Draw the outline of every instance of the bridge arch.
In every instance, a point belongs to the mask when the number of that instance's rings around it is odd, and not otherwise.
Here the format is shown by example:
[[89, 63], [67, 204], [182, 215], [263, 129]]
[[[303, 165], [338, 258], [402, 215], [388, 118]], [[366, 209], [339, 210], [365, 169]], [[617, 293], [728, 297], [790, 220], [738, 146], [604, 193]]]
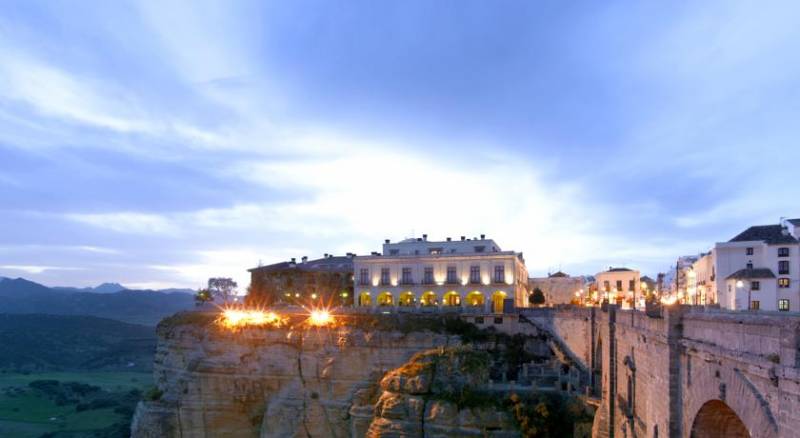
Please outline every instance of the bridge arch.
[[724, 402], [720, 400], [711, 400], [704, 403], [693, 420], [690, 436], [692, 438], [715, 438], [719, 437], [734, 438], [750, 438], [750, 434], [740, 417]]

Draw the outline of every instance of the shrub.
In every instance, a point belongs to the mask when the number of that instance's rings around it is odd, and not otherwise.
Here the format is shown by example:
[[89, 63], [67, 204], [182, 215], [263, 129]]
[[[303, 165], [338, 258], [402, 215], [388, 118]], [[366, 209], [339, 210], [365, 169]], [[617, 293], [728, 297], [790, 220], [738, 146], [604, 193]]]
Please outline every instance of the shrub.
[[144, 399], [148, 401], [156, 401], [160, 400], [163, 395], [163, 391], [155, 387], [152, 387], [146, 391], [144, 395]]

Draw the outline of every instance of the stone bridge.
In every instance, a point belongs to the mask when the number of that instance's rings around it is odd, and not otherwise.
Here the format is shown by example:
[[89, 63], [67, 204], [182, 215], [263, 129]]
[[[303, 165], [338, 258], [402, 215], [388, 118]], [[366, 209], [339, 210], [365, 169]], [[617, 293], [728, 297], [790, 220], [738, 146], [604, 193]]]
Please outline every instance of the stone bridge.
[[800, 317], [773, 313], [737, 313], [680, 306], [665, 307], [659, 317], [651, 317], [642, 312], [619, 309], [610, 305], [604, 310], [593, 308], [525, 309], [520, 317], [553, 334], [591, 371], [591, 395], [599, 404], [593, 428], [594, 437], [754, 437], [763, 438], [800, 436]]

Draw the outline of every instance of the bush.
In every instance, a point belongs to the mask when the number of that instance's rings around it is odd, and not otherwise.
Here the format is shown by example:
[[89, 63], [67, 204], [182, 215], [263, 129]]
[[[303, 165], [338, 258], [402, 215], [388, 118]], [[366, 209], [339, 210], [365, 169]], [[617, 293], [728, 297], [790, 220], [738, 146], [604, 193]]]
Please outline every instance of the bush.
[[160, 400], [163, 395], [163, 391], [155, 387], [152, 387], [146, 391], [144, 395], [144, 399], [148, 401], [156, 401]]

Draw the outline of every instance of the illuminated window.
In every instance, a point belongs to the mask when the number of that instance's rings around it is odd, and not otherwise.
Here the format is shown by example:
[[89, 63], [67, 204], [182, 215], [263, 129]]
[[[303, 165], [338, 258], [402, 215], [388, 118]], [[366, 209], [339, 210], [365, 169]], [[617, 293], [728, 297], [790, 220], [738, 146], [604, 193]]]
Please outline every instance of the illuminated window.
[[442, 254], [443, 250], [442, 248], [429, 248], [429, 254], [433, 255], [437, 255]]
[[635, 280], [630, 280], [629, 283], [629, 291], [634, 291], [635, 289]]
[[616, 283], [616, 288], [618, 291], [622, 291], [623, 290], [622, 285], [622, 280], [617, 280]]
[[790, 286], [790, 279], [788, 278], [779, 278], [778, 281], [778, 286], [781, 288], [789, 288]]
[[760, 301], [754, 300], [750, 302], [752, 303], [751, 304], [750, 309], [753, 310], [759, 310], [760, 308]]
[[789, 311], [789, 300], [787, 299], [779, 299], [778, 302], [778, 310], [781, 311]]
[[607, 292], [611, 291], [610, 290], [610, 284], [608, 280], [607, 280], [603, 282], [604, 291]]

